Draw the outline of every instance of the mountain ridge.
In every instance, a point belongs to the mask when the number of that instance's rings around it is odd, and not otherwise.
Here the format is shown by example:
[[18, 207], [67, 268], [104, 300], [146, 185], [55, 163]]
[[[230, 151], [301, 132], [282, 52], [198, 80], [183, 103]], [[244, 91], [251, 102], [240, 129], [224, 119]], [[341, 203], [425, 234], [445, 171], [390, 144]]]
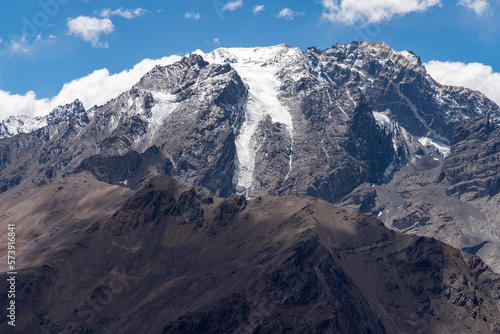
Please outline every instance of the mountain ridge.
[[62, 122], [65, 122], [77, 114], [85, 112], [85, 109], [81, 101], [77, 99], [71, 103], [54, 108], [48, 115], [44, 116], [32, 117], [24, 115], [12, 116], [5, 119], [0, 122], [0, 139], [2, 138], [11, 137], [20, 134], [30, 133], [48, 125], [56, 125]]
[[[90, 332], [101, 331], [146, 333], [219, 332], [298, 332], [309, 330], [319, 333], [327, 331], [370, 333], [393, 333], [425, 331], [443, 332], [462, 331], [497, 332], [500, 328], [498, 317], [500, 277], [489, 270], [478, 258], [431, 239], [406, 235], [386, 229], [380, 221], [336, 207], [320, 199], [288, 197], [261, 197], [249, 202], [238, 194], [225, 199], [214, 196], [206, 189], [181, 184], [170, 176], [155, 177], [137, 192], [93, 180], [89, 174], [79, 174], [8, 199], [0, 199], [0, 209], [7, 222], [36, 211], [29, 229], [19, 228], [19, 240], [30, 240], [30, 235], [37, 234], [36, 240], [25, 246], [18, 270], [18, 304], [31, 306], [19, 309], [17, 324], [20, 329], [31, 333], [71, 331]], [[89, 201], [98, 203], [100, 215], [94, 211], [74, 210], [66, 201], [83, 208]], [[48, 200], [58, 215], [43, 210]], [[73, 228], [61, 223], [70, 214]], [[9, 205], [11, 200], [17, 201], [17, 209]], [[57, 236], [57, 244], [48, 230]], [[0, 328], [7, 326], [3, 318]], [[80, 199], [75, 203], [68, 196]]]
[[[419, 113], [418, 105], [426, 102], [407, 103], [405, 99], [399, 95], [394, 103], [406, 105], [388, 113], [380, 99], [367, 98], [367, 92], [380, 90], [380, 88], [369, 88], [370, 78], [376, 71], [380, 71], [381, 62], [372, 59], [386, 56], [395, 57], [394, 62], [391, 57], [383, 64], [404, 64], [410, 66], [404, 82], [418, 75], [425, 79], [424, 69], [412, 63], [407, 57], [413, 57], [408, 51], [402, 55], [394, 51], [384, 44], [370, 44], [362, 42], [348, 45], [336, 45], [337, 49], [329, 49], [319, 54], [317, 49], [306, 51], [283, 45], [266, 48], [235, 49], [232, 56], [229, 49], [218, 49], [204, 56], [214, 64], [208, 66], [226, 66], [224, 71], [245, 72], [248, 77], [243, 82], [238, 74], [238, 78], [234, 77], [235, 82], [239, 81], [238, 93], [227, 93], [223, 90], [209, 94], [232, 95], [227, 102], [235, 108], [231, 113], [232, 117], [241, 117], [233, 120], [226, 132], [231, 131], [235, 139], [236, 155], [234, 162], [225, 162], [226, 166], [233, 170], [229, 172], [232, 176], [238, 192], [245, 191], [250, 197], [279, 190], [273, 190], [262, 186], [252, 180], [252, 174], [259, 173], [254, 166], [259, 155], [258, 149], [254, 146], [259, 144], [253, 137], [259, 130], [259, 126], [264, 119], [267, 111], [262, 112], [264, 106], [272, 105], [270, 114], [273, 124], [277, 122], [285, 125], [286, 129], [282, 130], [280, 135], [289, 144], [275, 148], [280, 150], [284, 160], [288, 160], [289, 169], [281, 177], [282, 188], [287, 189], [284, 178], [289, 179], [294, 163], [293, 158], [294, 142], [299, 145], [296, 141], [295, 123], [306, 123], [310, 121], [307, 116], [308, 111], [303, 109], [313, 107], [315, 103], [330, 103], [329, 109], [335, 108], [337, 113], [347, 113], [343, 108], [348, 108], [347, 114], [351, 113], [358, 103], [366, 103], [368, 108], [372, 110], [378, 123], [383, 119], [388, 119], [394, 128], [402, 128], [403, 133], [399, 135], [393, 132], [392, 135], [396, 153], [387, 152], [386, 154], [394, 155], [391, 170], [405, 163], [419, 146], [428, 143], [433, 143], [433, 138], [446, 136], [451, 137], [448, 130], [444, 131], [440, 125], [435, 129], [429, 128], [429, 139], [425, 143], [419, 136], [429, 123], [438, 124], [449, 121], [453, 128], [458, 121], [452, 117], [445, 121], [442, 117], [448, 117], [438, 110], [443, 108], [436, 105], [436, 118], [432, 123], [424, 119]], [[203, 108], [203, 102], [188, 102], [189, 98], [188, 94], [196, 94], [200, 96], [208, 96], [199, 87], [196, 93], [193, 89], [210, 78], [197, 77], [199, 72], [190, 72], [185, 70], [198, 61], [190, 60], [200, 56], [199, 52], [185, 58], [181, 61], [165, 68], [171, 68], [172, 73], [164, 79], [180, 80], [181, 76], [176, 79], [176, 73], [184, 75], [182, 71], [194, 77], [170, 93], [166, 95], [162, 93], [162, 86], [152, 86], [145, 90], [148, 84], [144, 80], [154, 80], [150, 76], [162, 67], [157, 67], [146, 75], [131, 91], [124, 93], [111, 102], [101, 107], [90, 109], [82, 119], [88, 119], [89, 123], [76, 125], [75, 129], [82, 128], [88, 133], [99, 134], [106, 136], [100, 139], [106, 146], [111, 145], [105, 154], [110, 155], [122, 155], [128, 151], [135, 150], [142, 154], [150, 146], [157, 144], [154, 139], [155, 131], [165, 117], [173, 122], [173, 114], [179, 115], [181, 109], [187, 108], [196, 109]], [[265, 72], [267, 78], [263, 87], [271, 87], [276, 94], [276, 99], [271, 95], [264, 103], [257, 98], [260, 94], [251, 93], [260, 89], [262, 83], [252, 79], [252, 71], [257, 69], [260, 76]], [[344, 89], [338, 87], [346, 87], [347, 95], [342, 99], [348, 104], [335, 106], [334, 102], [321, 102], [334, 92], [327, 91], [326, 87], [331, 90]], [[358, 177], [362, 181], [369, 181], [374, 182], [383, 175], [378, 170], [374, 176], [369, 176], [367, 171], [362, 171]], [[492, 120], [498, 119], [500, 112], [497, 107], [493, 108], [493, 102], [485, 104], [485, 114], [492, 113]], [[104, 124], [98, 125], [91, 121], [96, 115], [100, 120], [105, 113], [109, 119], [107, 123], [108, 128], [104, 129]], [[224, 190], [212, 188], [214, 192], [221, 190], [226, 193], [236, 192], [233, 186], [227, 184]], [[334, 138], [326, 131], [322, 139], [332, 142], [339, 139], [338, 134]], [[88, 137], [88, 141], [93, 141], [97, 154], [103, 153], [99, 142]], [[360, 89], [362, 98], [357, 101], [351, 101], [350, 94], [359, 95], [355, 89]], [[375, 96], [381, 95], [390, 100], [395, 92], [390, 90], [382, 94], [371, 94]], [[199, 182], [198, 176], [193, 179], [187, 177], [182, 180], [189, 183]], [[381, 131], [373, 128], [371, 132], [383, 137], [386, 129]], [[327, 119], [318, 119], [313, 122], [328, 122], [330, 118], [335, 116], [332, 111]], [[323, 159], [335, 152], [324, 149], [320, 155], [324, 155]], [[312, 105], [300, 107], [306, 97], [310, 99]], [[357, 153], [352, 148], [346, 157], [352, 156], [357, 159]], [[387, 76], [379, 76], [378, 80], [384, 83], [388, 80], [392, 82]], [[366, 157], [361, 157], [361, 161], [349, 163], [355, 165], [364, 164]], [[469, 92], [473, 99], [478, 99], [477, 94], [464, 89], [459, 91]], [[312, 68], [315, 63], [318, 68], [323, 68], [320, 76], [317, 71]], [[305, 189], [302, 191], [314, 196], [314, 189]], [[61, 166], [52, 171], [56, 175], [61, 175]], [[225, 73], [213, 73], [212, 78], [220, 78]], [[366, 57], [365, 66], [359, 59], [360, 55]], [[384, 166], [384, 171], [390, 176], [389, 166]], [[81, 148], [73, 153], [82, 156]], [[171, 161], [172, 165], [179, 165], [183, 162]], [[350, 87], [355, 83], [351, 80], [357, 80], [357, 87]], [[245, 91], [244, 85], [250, 86], [250, 91]], [[418, 69], [418, 73], [411, 70], [415, 65]], [[340, 195], [331, 196], [325, 193], [332, 200]], [[300, 101], [293, 97], [302, 94]], [[479, 100], [478, 105], [483, 105], [483, 97]], [[427, 86], [435, 90], [432, 82]], [[178, 154], [173, 152], [166, 152], [171, 156]], [[312, 131], [306, 127], [300, 131]], [[451, 94], [448, 99], [458, 98]], [[407, 87], [409, 83], [405, 83], [400, 87]], [[321, 142], [314, 144], [325, 147]], [[392, 74], [402, 76], [398, 71]], [[343, 131], [337, 127], [334, 132]], [[102, 127], [91, 130], [92, 126]], [[388, 67], [392, 72], [396, 67]], [[458, 110], [456, 105], [450, 109]], [[340, 118], [336, 119], [336, 123], [341, 122]], [[156, 92], [151, 95], [147, 91]], [[412, 105], [417, 109], [412, 111]], [[419, 95], [414, 98], [420, 100]], [[122, 125], [124, 130], [119, 130]], [[120, 134], [121, 131], [129, 132]], [[382, 87], [387, 84], [379, 84]], [[190, 127], [196, 127], [193, 123]], [[310, 98], [319, 99], [315, 101]], [[251, 59], [256, 56], [256, 60]], [[282, 67], [277, 68], [277, 64]], [[234, 167], [229, 166], [234, 163]], [[62, 129], [57, 131], [66, 131]], [[226, 83], [230, 84], [231, 80]]]

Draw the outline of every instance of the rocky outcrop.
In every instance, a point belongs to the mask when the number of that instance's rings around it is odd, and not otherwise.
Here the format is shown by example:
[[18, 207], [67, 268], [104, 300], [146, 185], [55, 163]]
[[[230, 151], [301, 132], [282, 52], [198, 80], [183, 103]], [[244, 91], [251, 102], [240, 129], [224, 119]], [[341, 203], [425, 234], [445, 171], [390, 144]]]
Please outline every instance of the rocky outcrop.
[[443, 166], [443, 178], [449, 185], [448, 194], [456, 196], [466, 196], [474, 198], [477, 197], [494, 196], [500, 193], [500, 127], [491, 122], [487, 117], [478, 116], [473, 118], [468, 122], [458, 127], [452, 139], [452, 144], [450, 156], [445, 159]]
[[122, 156], [105, 157], [100, 155], [94, 155], [86, 159], [75, 169], [74, 173], [77, 174], [88, 170], [97, 180], [111, 184], [124, 186], [136, 190], [140, 188], [151, 179], [153, 175], [162, 174], [169, 175], [172, 171], [173, 166], [168, 157], [164, 157], [156, 146], [153, 146], [141, 154], [135, 151], [129, 152]]

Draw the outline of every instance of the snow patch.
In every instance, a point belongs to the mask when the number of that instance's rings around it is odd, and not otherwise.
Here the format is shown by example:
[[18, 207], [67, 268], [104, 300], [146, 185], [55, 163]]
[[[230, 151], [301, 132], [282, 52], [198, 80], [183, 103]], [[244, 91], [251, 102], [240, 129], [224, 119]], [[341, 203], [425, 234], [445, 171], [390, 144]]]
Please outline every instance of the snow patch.
[[385, 179], [389, 179], [393, 172], [396, 166], [394, 161], [394, 159], [386, 169], [383, 174], [383, 175]]
[[259, 125], [266, 115], [270, 115], [273, 121], [285, 124], [288, 128], [292, 129], [292, 119], [290, 113], [279, 101], [277, 97], [281, 83], [274, 75], [275, 71], [273, 68], [266, 69], [246, 64], [240, 66], [233, 64], [233, 65], [245, 84], [249, 86], [249, 95], [245, 111], [245, 120], [239, 134], [236, 139], [236, 143], [239, 166], [238, 177], [236, 182], [237, 190], [241, 191], [248, 189], [252, 186], [256, 152], [252, 140], [252, 138], [256, 132]]
[[418, 140], [423, 146], [427, 146], [429, 145], [435, 147], [438, 151], [443, 157], [447, 157], [449, 155], [450, 151], [450, 146], [441, 142], [437, 141], [434, 140], [427, 137], [420, 137], [422, 138], [418, 138]]
[[169, 115], [176, 109], [179, 104], [176, 101], [176, 96], [172, 94], [167, 94], [159, 92], [153, 92], [153, 101], [154, 105], [151, 109], [152, 115], [151, 121], [153, 125], [160, 126], [164, 119]]
[[381, 125], [381, 126], [385, 128], [390, 129], [392, 123], [390, 119], [386, 114], [379, 112], [377, 112], [373, 111], [373, 115], [377, 123]]
[[30, 133], [47, 125], [47, 119], [44, 117], [37, 117], [35, 118], [28, 116], [21, 115], [23, 116], [12, 116], [0, 122], [0, 138], [15, 136], [15, 135], [23, 133]]
[[402, 56], [405, 57], [412, 65], [417, 66], [418, 66], [419, 61], [417, 56], [410, 52], [406, 50], [404, 51], [397, 52]]

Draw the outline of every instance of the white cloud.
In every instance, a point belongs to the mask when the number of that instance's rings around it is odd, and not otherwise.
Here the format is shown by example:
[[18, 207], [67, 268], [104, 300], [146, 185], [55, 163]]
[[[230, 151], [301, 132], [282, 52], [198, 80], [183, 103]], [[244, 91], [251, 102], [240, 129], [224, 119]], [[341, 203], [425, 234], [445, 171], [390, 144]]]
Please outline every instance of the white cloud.
[[293, 12], [292, 10], [288, 8], [285, 8], [279, 12], [278, 17], [280, 18], [293, 19]]
[[80, 16], [74, 19], [70, 18], [68, 20], [67, 25], [69, 29], [69, 34], [71, 34], [81, 38], [85, 41], [91, 43], [93, 47], [98, 47], [107, 48], [109, 43], [100, 41], [102, 35], [106, 35], [112, 33], [114, 30], [114, 26], [112, 22], [109, 18], [98, 19], [98, 18], [84, 16]]
[[119, 16], [128, 19], [132, 19], [145, 15], [148, 11], [144, 9], [140, 8], [134, 9], [127, 9], [121, 8], [114, 10], [108, 9], [104, 9], [98, 14], [102, 17], [108, 18], [112, 16]]
[[190, 19], [199, 20], [201, 17], [202, 16], [198, 13], [192, 12], [186, 12], [184, 16], [186, 18]]
[[35, 40], [35, 42], [37, 42], [47, 44], [52, 43], [58, 39], [58, 37], [52, 34], [51, 34], [46, 38], [43, 37], [42, 34], [38, 34]]
[[123, 92], [128, 90], [156, 65], [166, 66], [182, 58], [179, 56], [172, 56], [154, 60], [150, 59], [146, 59], [135, 65], [133, 69], [123, 71], [116, 74], [110, 74], [107, 69], [103, 69], [97, 70], [87, 76], [77, 79], [65, 84], [56, 97], [39, 99], [33, 91], [29, 91], [24, 95], [12, 94], [8, 92], [0, 90], [0, 120], [13, 115], [20, 115], [39, 116], [46, 115], [56, 107], [62, 105], [73, 102], [77, 98], [83, 103], [86, 108], [90, 108], [95, 105], [101, 105], [116, 97]]
[[438, 82], [445, 85], [449, 85], [460, 86], [480, 91], [499, 105], [500, 105], [500, 73], [494, 72], [491, 66], [486, 65], [479, 63], [470, 63], [466, 64], [461, 62], [453, 62], [429, 61], [425, 66], [429, 74]]
[[265, 10], [265, 6], [263, 5], [256, 5], [255, 7], [254, 5], [253, 12], [255, 14], [257, 14]]
[[24, 36], [14, 39], [13, 38], [10, 42], [6, 42], [7, 50], [13, 54], [31, 54], [35, 53], [39, 49], [54, 43], [58, 38], [58, 37], [52, 34], [45, 38], [42, 34], [38, 34], [34, 40], [30, 41]]
[[3, 39], [0, 38], [0, 44], [3, 43]]
[[484, 0], [459, 0], [458, 4], [473, 10], [477, 15], [482, 15], [484, 12], [489, 6], [489, 5], [488, 1]]
[[214, 38], [213, 41], [214, 44], [218, 46], [220, 46], [220, 39], [218, 38]]
[[14, 53], [22, 53], [26, 54], [31, 52], [33, 50], [32, 49], [27, 40], [25, 36], [20, 37], [22, 38], [16, 40], [12, 38], [10, 45], [10, 51]]
[[348, 24], [352, 24], [356, 22], [367, 23], [374, 23], [386, 20], [389, 20], [395, 16], [399, 16], [414, 12], [424, 11], [432, 7], [441, 5], [441, 0], [322, 0], [323, 10], [322, 19], [332, 22], [342, 22]]
[[222, 9], [222, 11], [227, 11], [225, 10], [233, 11], [243, 6], [243, 0], [237, 0], [235, 1], [231, 1], [226, 3], [225, 5]]
[[306, 14], [303, 12], [294, 12], [290, 9], [288, 8], [284, 8], [278, 13], [277, 17], [279, 18], [283, 18], [288, 20], [292, 20], [296, 17], [294, 16], [300, 16]]

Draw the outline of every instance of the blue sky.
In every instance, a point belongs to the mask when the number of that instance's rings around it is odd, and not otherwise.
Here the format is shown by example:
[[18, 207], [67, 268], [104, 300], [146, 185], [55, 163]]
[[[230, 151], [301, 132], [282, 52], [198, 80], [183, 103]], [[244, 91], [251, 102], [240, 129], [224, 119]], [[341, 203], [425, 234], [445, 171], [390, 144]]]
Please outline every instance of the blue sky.
[[[284, 0], [270, 1], [232, 0], [145, 1], [91, 0], [41, 0], [29, 2], [3, 1], [0, 6], [0, 119], [15, 114], [39, 115], [47, 113], [55, 104], [66, 103], [80, 95], [85, 105], [103, 102], [87, 91], [89, 85], [96, 88], [101, 77], [103, 95], [106, 99], [118, 94], [121, 86], [107, 90], [113, 83], [134, 80], [162, 57], [173, 55], [184, 55], [198, 49], [208, 52], [218, 47], [245, 47], [266, 46], [284, 43], [304, 49], [310, 46], [327, 48], [337, 43], [349, 43], [354, 40], [383, 41], [396, 50], [410, 49], [420, 56], [433, 76], [443, 83], [462, 85], [481, 90], [496, 102], [500, 101], [500, 25], [498, 19], [500, 12], [500, 0]], [[131, 69], [144, 59], [152, 59], [136, 67], [135, 71], [121, 72]], [[172, 62], [177, 58], [162, 59], [164, 64]]]

